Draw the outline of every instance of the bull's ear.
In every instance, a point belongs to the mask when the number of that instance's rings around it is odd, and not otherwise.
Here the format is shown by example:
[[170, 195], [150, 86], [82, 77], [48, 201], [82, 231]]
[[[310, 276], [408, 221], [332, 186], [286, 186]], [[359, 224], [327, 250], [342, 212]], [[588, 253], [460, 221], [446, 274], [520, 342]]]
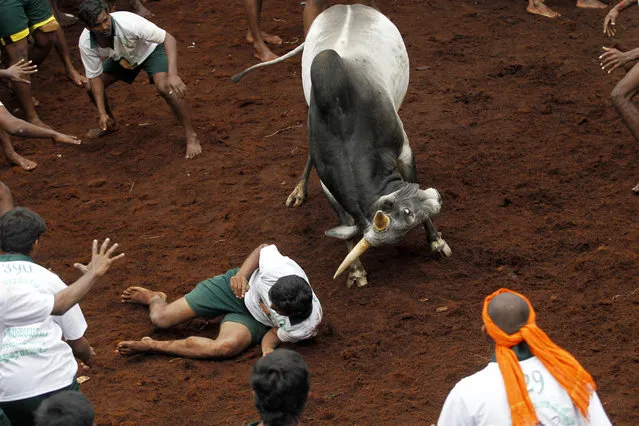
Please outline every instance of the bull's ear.
[[375, 215], [374, 218], [374, 226], [375, 230], [379, 232], [383, 231], [387, 228], [390, 223], [390, 219], [389, 216], [384, 213], [380, 210], [378, 210]]
[[336, 238], [346, 240], [353, 238], [358, 235], [359, 231], [359, 227], [355, 225], [349, 226], [341, 225], [343, 226], [338, 226], [330, 229], [325, 232], [327, 236]]

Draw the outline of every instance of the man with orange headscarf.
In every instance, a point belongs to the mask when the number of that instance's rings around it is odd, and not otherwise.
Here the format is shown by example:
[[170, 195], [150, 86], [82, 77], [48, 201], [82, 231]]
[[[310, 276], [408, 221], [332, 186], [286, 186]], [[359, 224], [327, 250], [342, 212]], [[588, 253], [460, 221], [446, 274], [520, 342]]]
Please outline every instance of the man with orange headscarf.
[[479, 372], [460, 381], [448, 395], [438, 421], [439, 426], [492, 425], [534, 426], [541, 425], [579, 425], [606, 426], [611, 424], [595, 391], [596, 387], [592, 378], [570, 354], [554, 344], [535, 322], [535, 312], [531, 304], [525, 296], [507, 289], [500, 289], [485, 299], [483, 311], [483, 331], [495, 346], [495, 354], [488, 366]]

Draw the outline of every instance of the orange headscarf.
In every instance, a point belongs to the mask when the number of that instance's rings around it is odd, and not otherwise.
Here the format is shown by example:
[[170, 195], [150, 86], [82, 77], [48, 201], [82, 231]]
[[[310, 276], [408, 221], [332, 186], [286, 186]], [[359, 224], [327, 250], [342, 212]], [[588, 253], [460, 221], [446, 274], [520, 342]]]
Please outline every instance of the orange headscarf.
[[[511, 348], [524, 341], [528, 344], [533, 355], [537, 357], [551, 374], [561, 385], [567, 391], [573, 402], [583, 416], [587, 418], [591, 393], [596, 390], [596, 386], [591, 376], [579, 363], [573, 356], [556, 345], [549, 338], [535, 323], [536, 315], [531, 303], [525, 296], [511, 290], [502, 288], [485, 298], [482, 314], [487, 333], [496, 342], [496, 358], [505, 384], [507, 396], [511, 411], [512, 426], [531, 426], [540, 424], [528, 393], [524, 377], [516, 355]], [[516, 333], [508, 335], [494, 324], [488, 313], [488, 306], [492, 299], [501, 293], [509, 293], [519, 296], [529, 305], [529, 316], [525, 325]]]

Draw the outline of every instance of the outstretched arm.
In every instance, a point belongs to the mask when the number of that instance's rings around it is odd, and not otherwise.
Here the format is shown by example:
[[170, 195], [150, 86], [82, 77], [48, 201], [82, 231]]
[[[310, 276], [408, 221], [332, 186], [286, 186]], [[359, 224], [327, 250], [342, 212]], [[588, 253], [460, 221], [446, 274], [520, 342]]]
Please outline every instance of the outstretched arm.
[[52, 315], [62, 315], [77, 303], [81, 301], [98, 279], [105, 274], [113, 262], [123, 257], [124, 253], [114, 256], [113, 255], [118, 245], [117, 243], [109, 248], [109, 238], [106, 238], [98, 252], [98, 240], [93, 240], [92, 257], [91, 261], [88, 265], [84, 265], [77, 263], [73, 266], [85, 273], [77, 281], [55, 295]]
[[261, 244], [247, 257], [237, 274], [231, 278], [230, 283], [231, 288], [236, 296], [241, 299], [248, 290], [248, 281], [253, 273], [259, 268], [260, 251], [269, 244]]
[[56, 142], [76, 144], [80, 144], [81, 140], [76, 137], [62, 134], [54, 130], [40, 127], [20, 119], [12, 115], [4, 106], [0, 106], [0, 127], [13, 136], [29, 138], [49, 138]]
[[84, 336], [80, 338], [75, 340], [67, 340], [67, 344], [71, 347], [74, 357], [78, 359], [83, 362], [86, 366], [91, 367], [92, 363], [92, 358], [95, 353], [89, 342]]
[[633, 0], [621, 0], [617, 5], [612, 8], [606, 16], [604, 20], [603, 29], [604, 34], [610, 37], [614, 36], [616, 32], [615, 25], [616, 20], [620, 12], [624, 10], [637, 3], [637, 1]]
[[267, 332], [263, 337], [261, 342], [261, 346], [263, 357], [274, 351], [281, 342], [277, 334], [277, 328], [273, 328]]

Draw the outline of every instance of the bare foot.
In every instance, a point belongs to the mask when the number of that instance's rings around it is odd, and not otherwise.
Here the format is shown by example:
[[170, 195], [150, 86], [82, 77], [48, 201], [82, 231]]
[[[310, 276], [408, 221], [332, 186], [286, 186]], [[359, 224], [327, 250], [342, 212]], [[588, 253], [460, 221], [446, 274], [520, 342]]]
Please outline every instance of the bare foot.
[[261, 43], [254, 43], [254, 57], [263, 62], [269, 61], [278, 58], [278, 55], [274, 54], [263, 42]]
[[[282, 39], [278, 36], [269, 34], [261, 30], [260, 34], [262, 38], [267, 44], [276, 45], [281, 45], [282, 43]], [[249, 30], [248, 32], [247, 30], [246, 41], [251, 44], [255, 43], [254, 42], [254, 39], [252, 35]]]
[[529, 5], [526, 9], [528, 13], [535, 14], [548, 17], [549, 18], [556, 18], [562, 15], [556, 12], [549, 8], [543, 3], [539, 3], [536, 5]]
[[77, 86], [84, 86], [87, 82], [88, 84], [88, 79], [83, 75], [78, 72], [75, 68], [70, 68], [72, 69], [67, 70], [66, 74], [68, 79], [70, 80]]
[[608, 7], [609, 6], [597, 0], [577, 0], [576, 6], [580, 8], [595, 9], [603, 9]]
[[122, 303], [128, 303], [148, 305], [151, 303], [152, 299], [159, 298], [163, 301], [166, 301], [167, 297], [165, 293], [161, 292], [152, 291], [141, 287], [129, 287], [122, 293], [121, 298]]
[[27, 171], [31, 171], [36, 168], [37, 165], [38, 164], [21, 156], [14, 151], [10, 151], [5, 154], [10, 163], [14, 164], [18, 166]]
[[185, 154], [185, 159], [191, 159], [201, 154], [202, 150], [200, 142], [196, 135], [187, 138], [186, 156]]
[[123, 356], [127, 356], [147, 352], [151, 350], [151, 344], [154, 340], [149, 337], [144, 337], [139, 341], [125, 341], [121, 342], [117, 345], [117, 349], [118, 353]]
[[71, 14], [65, 13], [59, 13], [56, 17], [56, 19], [60, 25], [64, 28], [66, 28], [72, 26], [78, 21], [77, 17]]

